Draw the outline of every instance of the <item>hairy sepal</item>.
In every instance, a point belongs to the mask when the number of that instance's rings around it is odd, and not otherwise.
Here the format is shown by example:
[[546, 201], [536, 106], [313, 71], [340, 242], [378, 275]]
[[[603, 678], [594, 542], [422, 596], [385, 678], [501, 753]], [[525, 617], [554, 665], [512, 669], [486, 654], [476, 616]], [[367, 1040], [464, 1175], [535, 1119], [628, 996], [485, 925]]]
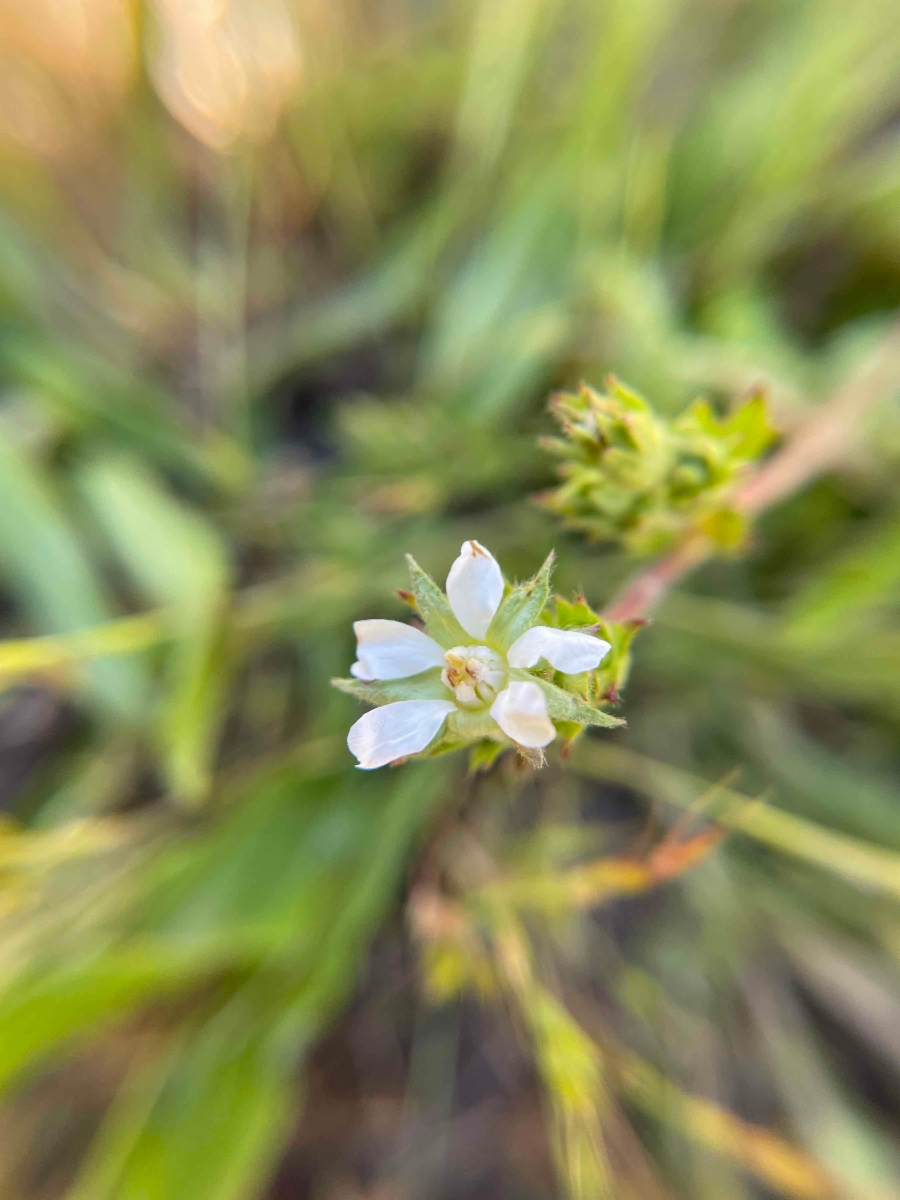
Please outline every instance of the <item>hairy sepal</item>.
[[547, 704], [548, 714], [553, 721], [572, 722], [579, 724], [607, 728], [616, 728], [624, 725], [625, 721], [590, 705], [582, 700], [545, 679], [526, 670], [514, 670], [510, 672], [510, 679], [534, 682], [543, 690]]
[[538, 573], [530, 580], [510, 590], [504, 598], [489, 627], [486, 639], [489, 645], [505, 654], [518, 637], [537, 624], [549, 597], [550, 581], [556, 552], [551, 551]]
[[411, 555], [406, 555], [416, 608], [425, 623], [429, 635], [446, 650], [456, 646], [469, 644], [472, 639], [463, 629], [453, 613], [446, 596], [431, 577], [420, 567]]
[[331, 680], [332, 685], [339, 690], [375, 706], [406, 700], [445, 700], [453, 698], [441, 681], [441, 672], [439, 668], [432, 668], [417, 675], [397, 680], [381, 681], [363, 681], [353, 678], [336, 678]]

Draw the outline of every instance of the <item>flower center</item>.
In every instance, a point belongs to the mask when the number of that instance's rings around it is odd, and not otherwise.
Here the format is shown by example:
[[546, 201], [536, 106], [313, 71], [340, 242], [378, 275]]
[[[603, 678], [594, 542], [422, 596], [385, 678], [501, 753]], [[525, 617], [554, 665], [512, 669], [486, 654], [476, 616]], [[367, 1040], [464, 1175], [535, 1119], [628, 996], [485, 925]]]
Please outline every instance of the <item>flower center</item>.
[[444, 654], [445, 665], [441, 675], [442, 681], [453, 693], [457, 704], [466, 707], [480, 707], [491, 704], [506, 681], [506, 665], [498, 654], [484, 646], [454, 647]]

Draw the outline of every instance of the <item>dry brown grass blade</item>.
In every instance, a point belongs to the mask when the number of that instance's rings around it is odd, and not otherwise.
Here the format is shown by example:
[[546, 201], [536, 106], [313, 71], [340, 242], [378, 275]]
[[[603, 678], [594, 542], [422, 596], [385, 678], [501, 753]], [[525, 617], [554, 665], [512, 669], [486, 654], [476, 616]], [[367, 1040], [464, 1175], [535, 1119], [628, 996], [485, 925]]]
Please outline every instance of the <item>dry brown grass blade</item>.
[[794, 1200], [838, 1200], [841, 1194], [820, 1165], [812, 1157], [777, 1134], [742, 1119], [711, 1101], [685, 1092], [639, 1056], [624, 1050], [617, 1050], [609, 1056], [609, 1067], [623, 1095], [638, 1108], [680, 1130], [687, 1136], [707, 1148], [732, 1160], [767, 1186]]

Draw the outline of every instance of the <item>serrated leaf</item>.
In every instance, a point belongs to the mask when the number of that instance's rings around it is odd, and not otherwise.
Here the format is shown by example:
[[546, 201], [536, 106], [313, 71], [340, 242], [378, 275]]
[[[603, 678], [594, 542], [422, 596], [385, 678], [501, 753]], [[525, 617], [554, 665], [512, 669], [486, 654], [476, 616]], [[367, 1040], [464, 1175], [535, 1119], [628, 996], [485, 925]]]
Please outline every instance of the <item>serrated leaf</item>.
[[437, 699], [442, 700], [451, 699], [449, 691], [442, 682], [440, 668], [434, 668], [403, 679], [386, 681], [364, 681], [353, 678], [336, 678], [331, 681], [334, 687], [367, 703], [377, 706], [404, 700]]
[[490, 625], [486, 636], [489, 645], [505, 653], [517, 638], [527, 630], [537, 624], [549, 596], [550, 581], [556, 552], [551, 551], [540, 570], [531, 580], [511, 590], [504, 598]]
[[406, 555], [417, 609], [426, 625], [428, 634], [444, 648], [449, 649], [456, 646], [470, 644], [472, 639], [463, 629], [454, 615], [446, 596], [431, 577], [420, 567], [411, 555]]
[[[605, 385], [609, 393], [622, 403], [626, 407], [636, 412], [644, 413], [649, 411], [649, 406], [644, 398], [621, 382], [615, 375], [608, 375], [605, 380]], [[590, 393], [592, 389], [584, 387], [582, 391]]]
[[[562, 629], [580, 629], [597, 627], [603, 625], [603, 618], [589, 606], [583, 597], [579, 597], [574, 601], [567, 601], [561, 597], [555, 597], [556, 619], [555, 626]], [[547, 624], [555, 624], [551, 620]], [[613, 641], [607, 636], [606, 640]]]
[[606, 728], [616, 728], [624, 725], [625, 721], [599, 709], [593, 707], [553, 684], [527, 671], [515, 670], [509, 674], [512, 679], [537, 683], [545, 694], [549, 716], [553, 719]]
[[770, 445], [777, 435], [769, 420], [765, 395], [755, 395], [730, 416], [723, 426], [723, 431], [734, 439], [732, 456], [748, 459], [755, 459]]

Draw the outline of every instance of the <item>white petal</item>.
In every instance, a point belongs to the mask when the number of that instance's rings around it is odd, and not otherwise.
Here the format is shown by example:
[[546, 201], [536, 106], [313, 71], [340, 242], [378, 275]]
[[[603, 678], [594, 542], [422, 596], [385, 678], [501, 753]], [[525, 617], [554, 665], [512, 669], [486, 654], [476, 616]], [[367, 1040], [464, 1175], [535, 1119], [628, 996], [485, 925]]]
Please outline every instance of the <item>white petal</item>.
[[544, 626], [536, 626], [523, 633], [511, 646], [507, 656], [509, 665], [514, 668], [529, 668], [535, 666], [542, 657], [558, 671], [572, 674], [595, 669], [611, 649], [610, 643], [593, 636], [575, 631], [566, 631]]
[[475, 540], [463, 544], [460, 555], [452, 565], [447, 579], [446, 590], [450, 605], [459, 623], [467, 633], [476, 638], [484, 637], [503, 596], [504, 584], [500, 567], [488, 550]]
[[438, 700], [412, 700], [391, 703], [365, 713], [350, 729], [347, 740], [348, 747], [357, 759], [359, 768], [368, 770], [378, 768], [397, 759], [424, 750], [437, 735], [449, 713], [455, 710], [454, 702]]
[[537, 684], [523, 681], [512, 683], [498, 695], [491, 708], [491, 715], [506, 735], [521, 746], [532, 748], [544, 747], [555, 738], [555, 729], [549, 718], [544, 694]]
[[443, 666], [443, 649], [423, 632], [412, 626], [391, 620], [373, 619], [354, 622], [354, 628], [358, 641], [357, 654], [359, 659], [350, 669], [355, 677], [367, 681], [405, 678], [435, 666]]

